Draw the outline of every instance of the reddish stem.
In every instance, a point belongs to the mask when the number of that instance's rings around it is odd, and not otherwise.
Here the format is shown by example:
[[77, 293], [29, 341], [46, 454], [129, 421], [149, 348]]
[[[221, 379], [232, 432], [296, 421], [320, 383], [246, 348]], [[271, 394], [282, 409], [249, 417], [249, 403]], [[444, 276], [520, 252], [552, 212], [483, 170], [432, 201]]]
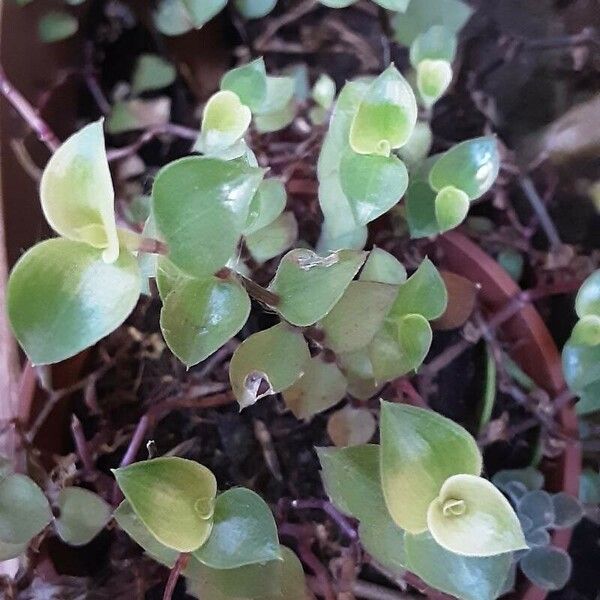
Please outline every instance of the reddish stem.
[[163, 600], [171, 600], [178, 580], [181, 573], [186, 567], [190, 557], [190, 553], [181, 553], [171, 571], [163, 595]]

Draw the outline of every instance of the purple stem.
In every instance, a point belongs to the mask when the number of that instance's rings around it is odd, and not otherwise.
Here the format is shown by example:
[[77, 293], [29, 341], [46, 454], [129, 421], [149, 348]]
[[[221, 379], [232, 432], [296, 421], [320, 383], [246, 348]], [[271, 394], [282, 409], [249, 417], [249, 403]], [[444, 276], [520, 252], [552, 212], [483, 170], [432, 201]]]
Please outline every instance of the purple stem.
[[299, 510], [310, 509], [316, 509], [323, 510], [338, 526], [350, 540], [354, 541], [358, 537], [356, 529], [328, 500], [310, 499], [308, 500], [293, 500], [290, 505], [293, 509]]

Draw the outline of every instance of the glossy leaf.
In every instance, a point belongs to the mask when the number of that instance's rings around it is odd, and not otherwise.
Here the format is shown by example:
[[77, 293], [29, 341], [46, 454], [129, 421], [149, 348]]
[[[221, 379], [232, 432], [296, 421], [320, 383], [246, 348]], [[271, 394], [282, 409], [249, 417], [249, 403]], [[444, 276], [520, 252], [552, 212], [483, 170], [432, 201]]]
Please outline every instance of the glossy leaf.
[[230, 569], [256, 563], [263, 563], [281, 558], [280, 550], [275, 521], [267, 504], [254, 492], [245, 488], [233, 488], [219, 495], [215, 503], [213, 529], [206, 543], [193, 553], [195, 558], [205, 565], [217, 569]]
[[358, 528], [360, 542], [364, 549], [381, 565], [390, 570], [394, 574], [403, 575], [407, 567], [407, 557], [405, 552], [404, 543], [405, 532], [396, 525], [386, 510], [378, 510], [370, 514], [369, 518], [361, 521]]
[[436, 160], [429, 174], [429, 181], [432, 187], [438, 192], [448, 186], [452, 186], [465, 192], [471, 200], [477, 199], [490, 189], [498, 174], [500, 163], [500, 159], [496, 139], [490, 136], [465, 141], [453, 147]]
[[[254, 123], [256, 131], [260, 133], [269, 133], [281, 130], [288, 126], [293, 120], [295, 116], [295, 102], [290, 102], [277, 111], [261, 114], [256, 114]], [[293, 87], [289, 87], [292, 91], [293, 94]]]
[[361, 154], [349, 150], [343, 155], [340, 165], [340, 179], [343, 191], [349, 201], [350, 207], [358, 224], [366, 224], [374, 220], [392, 208], [402, 197], [408, 187], [408, 173], [404, 163], [394, 156], [385, 156]]
[[411, 238], [422, 238], [436, 235], [440, 232], [435, 209], [436, 192], [432, 190], [429, 184], [421, 181], [417, 181], [410, 184], [405, 197], [406, 216]]
[[391, 150], [403, 146], [408, 140], [416, 123], [417, 115], [417, 107], [414, 94], [409, 84], [392, 63], [379, 77], [377, 77], [367, 90], [352, 121], [349, 138], [352, 149], [359, 154], [377, 154], [385, 156], [389, 156]]
[[335, 363], [325, 362], [318, 356], [310, 359], [304, 366], [304, 371], [301, 377], [291, 386], [282, 393], [286, 405], [298, 419], [306, 419], [333, 406], [342, 400], [345, 396], [347, 385], [345, 378]]
[[437, 60], [451, 63], [455, 58], [457, 43], [456, 35], [449, 29], [441, 25], [434, 25], [426, 31], [422, 33], [414, 40], [410, 46], [410, 60], [413, 67], [417, 68], [420, 63], [425, 60]]
[[119, 249], [114, 211], [114, 193], [104, 143], [104, 138], [101, 120], [86, 126], [67, 139], [52, 156], [45, 167], [40, 186], [40, 198], [45, 218], [53, 229], [62, 236], [77, 241], [82, 241], [105, 250], [104, 258], [109, 262], [113, 262], [118, 257]]
[[417, 67], [417, 87], [424, 104], [427, 107], [431, 107], [436, 101], [442, 97], [448, 88], [452, 80], [453, 73], [452, 68], [449, 62], [442, 60], [433, 60], [427, 59], [421, 61]]
[[366, 259], [366, 253], [348, 250], [344, 250], [322, 257], [308, 249], [296, 249], [288, 252], [282, 259], [275, 275], [268, 288], [279, 296], [279, 302], [275, 308], [289, 322], [298, 326], [308, 326], [323, 318], [338, 301]]
[[10, 322], [16, 338], [34, 364], [45, 364], [54, 363], [74, 355], [103, 338], [121, 325], [136, 305], [140, 292], [140, 275], [136, 260], [128, 251], [122, 251], [116, 263], [108, 264], [102, 259], [102, 252], [85, 243], [58, 238], [54, 238], [40, 243], [24, 254], [13, 268], [7, 290], [7, 308]]
[[428, 123], [424, 121], [417, 121], [417, 122], [410, 137], [406, 143], [402, 148], [398, 149], [397, 153], [402, 160], [408, 165], [409, 169], [416, 167], [422, 161], [426, 158], [430, 151], [433, 141], [433, 135], [430, 127]]
[[406, 270], [400, 261], [390, 253], [378, 247], [374, 247], [370, 252], [361, 272], [359, 278], [360, 281], [366, 281], [396, 285], [404, 284], [407, 278]]
[[240, 99], [242, 103], [250, 108], [252, 112], [260, 109], [265, 101], [267, 93], [267, 78], [265, 66], [262, 57], [229, 71], [224, 75], [221, 81], [221, 89], [233, 91]]
[[578, 499], [564, 492], [560, 492], [553, 495], [552, 499], [554, 510], [554, 528], [569, 528], [574, 526], [583, 518], [583, 509]]
[[113, 135], [155, 127], [164, 126], [169, 122], [171, 110], [171, 102], [169, 98], [165, 97], [159, 97], [146, 100], [138, 99], [125, 100], [115, 103], [106, 124], [106, 131]]
[[492, 483], [478, 476], [469, 474], [452, 475], [443, 483], [439, 495], [430, 505], [427, 515], [427, 522], [429, 530], [436, 542], [451, 552], [468, 556], [490, 556], [527, 548], [524, 536], [518, 518], [508, 500]]
[[[592, 346], [577, 344], [568, 341], [563, 348], [562, 357], [563, 372], [566, 380], [570, 388], [577, 393], [581, 393], [589, 386], [597, 386], [597, 383], [600, 378], [600, 345]], [[597, 392], [597, 388], [594, 388], [594, 392]]]
[[[352, 281], [344, 293], [342, 297], [321, 322], [321, 326], [325, 334], [324, 344], [329, 348], [339, 353], [350, 352], [363, 348], [369, 344], [379, 329], [390, 309], [396, 297], [397, 291], [397, 286], [366, 281]], [[365, 311], [366, 305], [370, 309]]]
[[423, 316], [416, 314], [411, 314], [392, 320], [388, 320], [375, 336], [369, 347], [368, 352], [373, 369], [374, 379], [379, 382], [389, 381], [406, 374], [412, 370], [416, 370], [422, 363], [428, 353], [432, 340], [432, 332], [430, 324]]
[[162, 457], [136, 463], [113, 471], [118, 484], [124, 495], [139, 518], [159, 542], [179, 552], [191, 552], [206, 542], [211, 531], [216, 491], [216, 481], [211, 471], [198, 463], [177, 457]]
[[322, 468], [321, 474], [325, 490], [333, 503], [340, 511], [361, 521], [369, 521], [372, 516], [377, 513], [387, 512], [381, 488], [379, 472], [379, 460], [380, 448], [376, 445], [365, 445], [342, 448], [316, 448]]
[[235, 0], [234, 3], [235, 8], [239, 11], [242, 16], [248, 19], [254, 19], [263, 17], [270, 13], [277, 4], [277, 0]]
[[242, 104], [238, 96], [234, 92], [223, 90], [214, 94], [208, 101], [204, 109], [200, 136], [195, 148], [206, 154], [215, 154], [233, 146], [246, 132], [250, 124], [252, 116], [250, 109]]
[[447, 301], [447, 292], [442, 277], [429, 258], [425, 258], [419, 267], [400, 288], [390, 314], [394, 317], [411, 314], [421, 314], [427, 321], [440, 317], [446, 309]]
[[263, 170], [247, 166], [242, 160], [227, 161], [198, 157], [188, 157], [170, 163], [158, 173], [152, 190], [153, 210], [157, 225], [169, 247], [169, 257], [179, 268], [197, 277], [211, 275], [222, 267], [234, 253], [248, 217], [250, 203], [263, 177]]
[[467, 431], [452, 421], [432, 411], [382, 401], [380, 423], [381, 451], [380, 461], [383, 491], [390, 514], [398, 526], [412, 533], [420, 533], [428, 528], [427, 513], [430, 503], [437, 498], [444, 483], [449, 477], [461, 473], [480, 474], [482, 466], [482, 458], [476, 443]]
[[266, 83], [266, 93], [265, 98], [261, 105], [254, 110], [257, 116], [266, 115], [273, 115], [276, 113], [280, 113], [290, 106], [293, 106], [293, 100], [295, 88], [295, 82], [294, 78], [286, 76], [267, 76]]
[[[450, 552], [438, 544], [428, 532], [417, 535], [406, 534], [404, 540], [408, 568], [421, 578], [425, 583], [441, 591], [463, 600], [495, 600], [502, 589], [510, 569], [512, 554], [506, 553], [491, 557], [468, 557]], [[470, 535], [477, 535], [473, 531]]]
[[254, 233], [270, 224], [283, 212], [287, 200], [285, 186], [279, 179], [264, 179], [261, 182], [250, 204], [247, 222], [243, 234], [248, 235]]
[[572, 565], [570, 557], [564, 550], [553, 547], [541, 547], [533, 549], [529, 552], [521, 559], [520, 564], [521, 569], [528, 579], [541, 588], [547, 590], [558, 590], [564, 587], [570, 578], [572, 569]]
[[170, 85], [176, 80], [176, 70], [174, 66], [159, 55], [151, 54], [141, 54], [137, 60], [132, 77], [131, 88], [133, 94], [139, 94], [148, 91], [161, 89]]
[[461, 190], [460, 190], [449, 185], [438, 192], [435, 199], [435, 215], [441, 232], [445, 232], [454, 228], [464, 221], [468, 213], [470, 204], [468, 196]]
[[365, 408], [355, 408], [348, 405], [330, 415], [327, 424], [327, 431], [330, 438], [336, 447], [356, 446], [366, 444], [370, 441], [375, 433], [377, 426], [375, 419], [370, 411]]
[[[35, 536], [43, 530], [50, 521], [52, 517], [49, 504], [42, 490], [27, 476], [20, 474], [11, 474], [0, 481], [0, 541], [12, 545], [26, 544]], [[7, 549], [17, 551], [16, 547]]]
[[167, 345], [180, 360], [189, 367], [204, 360], [240, 331], [246, 322], [250, 313], [250, 300], [244, 288], [236, 281], [211, 277], [204, 279], [189, 279], [177, 285], [166, 297], [161, 311], [160, 326]]
[[106, 525], [112, 517], [112, 508], [98, 495], [86, 489], [77, 487], [68, 487], [62, 489], [58, 495], [56, 505], [59, 510], [59, 515], [55, 521], [56, 530], [61, 539], [68, 544], [75, 546], [82, 546], [89, 543]]
[[57, 10], [48, 12], [41, 17], [38, 26], [38, 30], [40, 38], [43, 42], [50, 43], [59, 42], [72, 36], [78, 31], [78, 21], [74, 16], [64, 11]]
[[248, 249], [254, 260], [259, 263], [263, 263], [281, 254], [290, 248], [298, 238], [298, 225], [294, 214], [290, 211], [286, 211], [272, 222], [261, 229], [245, 237], [245, 242]]
[[301, 332], [281, 323], [275, 326], [251, 335], [237, 348], [230, 362], [230, 379], [233, 391], [241, 409], [253, 404], [261, 398], [284, 390], [292, 385], [303, 373], [310, 358], [310, 353], [307, 344]]
[[600, 316], [600, 270], [596, 270], [589, 276], [585, 280], [578, 291], [575, 302], [575, 308], [577, 315], [581, 318], [590, 315]]

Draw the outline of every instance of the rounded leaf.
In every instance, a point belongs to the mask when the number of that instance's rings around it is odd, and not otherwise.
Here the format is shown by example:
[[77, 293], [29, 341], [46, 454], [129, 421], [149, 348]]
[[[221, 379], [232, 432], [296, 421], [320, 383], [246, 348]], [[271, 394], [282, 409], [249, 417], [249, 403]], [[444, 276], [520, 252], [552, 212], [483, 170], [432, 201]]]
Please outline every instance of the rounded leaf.
[[281, 254], [292, 246], [298, 237], [298, 225], [294, 214], [290, 211], [286, 211], [271, 223], [259, 230], [245, 237], [246, 246], [255, 261], [259, 263], [263, 263]]
[[282, 393], [286, 405], [298, 419], [306, 419], [333, 406], [342, 400], [346, 393], [347, 383], [345, 378], [335, 363], [325, 362], [319, 355], [310, 359], [304, 366], [304, 371], [301, 377], [291, 386]]
[[429, 183], [438, 192], [448, 186], [452, 186], [465, 192], [471, 200], [477, 199], [490, 189], [498, 174], [500, 165], [500, 159], [496, 139], [490, 135], [465, 141], [453, 147], [436, 160], [429, 174]]
[[[27, 544], [30, 540], [44, 529], [51, 519], [52, 515], [48, 501], [42, 490], [29, 477], [19, 474], [11, 474], [0, 481], [0, 540], [6, 544], [15, 545]], [[6, 550], [15, 551], [18, 549], [10, 547]]]
[[359, 278], [360, 281], [366, 281], [396, 285], [404, 284], [407, 278], [406, 270], [400, 261], [390, 253], [378, 247], [374, 247], [370, 252], [361, 272]]
[[380, 425], [381, 448], [380, 465], [383, 490], [389, 512], [398, 526], [412, 533], [420, 533], [428, 528], [428, 507], [438, 496], [448, 478], [464, 472], [479, 476], [482, 466], [482, 457], [475, 441], [467, 431], [452, 421], [432, 411], [405, 405], [382, 402]]
[[544, 475], [538, 470], [530, 466], [522, 469], [508, 469], [497, 472], [492, 478], [492, 482], [499, 488], [504, 491], [510, 483], [515, 482], [523, 484], [524, 488], [529, 491], [540, 490], [544, 484]]
[[246, 322], [250, 313], [250, 300], [244, 288], [236, 281], [212, 277], [204, 279], [189, 279], [177, 285], [166, 297], [161, 311], [160, 324], [165, 341], [176, 356], [189, 367], [204, 360], [240, 331]]
[[40, 199], [45, 218], [53, 229], [62, 236], [75, 241], [83, 241], [95, 247], [105, 249], [104, 257], [107, 262], [114, 262], [120, 253], [114, 211], [114, 193], [105, 149], [102, 119], [86, 126], [67, 139], [50, 158], [44, 170], [40, 185]]
[[175, 80], [177, 72], [174, 66], [159, 55], [151, 54], [141, 54], [137, 59], [131, 82], [131, 89], [133, 94], [139, 94], [145, 92], [164, 88], [172, 84]]
[[377, 425], [372, 413], [367, 408], [355, 408], [351, 406], [347, 406], [331, 414], [327, 423], [327, 431], [330, 438], [337, 447], [355, 446], [365, 444], [369, 442], [377, 429]]
[[386, 510], [374, 511], [368, 518], [360, 522], [358, 531], [361, 544], [366, 552], [380, 564], [388, 569], [393, 573], [402, 576], [406, 571], [408, 562], [404, 546], [405, 532], [396, 525]]
[[251, 335], [235, 350], [230, 363], [229, 375], [233, 391], [241, 409], [253, 404], [260, 398], [279, 392], [291, 386], [303, 373], [310, 358], [309, 348], [301, 332], [285, 324], [281, 323], [270, 328]]
[[431, 188], [429, 184], [421, 181], [417, 181], [410, 184], [405, 197], [406, 216], [411, 238], [420, 238], [433, 236], [439, 233], [439, 226], [435, 212], [435, 206], [436, 192]]
[[448, 28], [442, 25], [434, 25], [417, 37], [410, 46], [410, 60], [413, 67], [418, 68], [419, 63], [425, 60], [438, 60], [450, 63], [454, 60], [456, 52], [457, 44], [456, 35]]
[[518, 505], [518, 512], [521, 517], [526, 517], [530, 520], [532, 529], [549, 527], [554, 523], [555, 517], [554, 507], [551, 495], [544, 490], [536, 490], [525, 493], [519, 500]]
[[577, 294], [575, 302], [575, 308], [577, 315], [581, 318], [590, 315], [600, 316], [600, 270], [596, 270], [583, 282]]
[[533, 549], [524, 556], [520, 562], [520, 568], [530, 581], [539, 587], [546, 590], [558, 590], [564, 587], [570, 578], [572, 569], [572, 563], [570, 557], [564, 550], [553, 547], [539, 547]]
[[330, 76], [325, 73], [322, 73], [313, 86], [311, 95], [313, 100], [321, 107], [328, 110], [332, 105], [335, 99], [336, 87], [334, 80]]
[[349, 250], [342, 250], [323, 257], [308, 249], [297, 249], [289, 251], [282, 259], [268, 289], [279, 296], [279, 303], [274, 307], [288, 322], [298, 326], [308, 326], [323, 318], [339, 300], [367, 257], [367, 253]]
[[169, 248], [169, 257], [179, 268], [197, 277], [211, 275], [223, 267], [234, 253], [247, 220], [250, 203], [263, 177], [263, 170], [249, 166], [242, 160], [223, 161], [216, 159], [197, 157], [188, 157], [172, 162], [158, 172], [152, 191], [153, 211], [157, 225]]
[[421, 61], [417, 67], [417, 87], [424, 104], [427, 108], [431, 106], [443, 96], [452, 81], [453, 74], [451, 64], [443, 60], [433, 60], [427, 59]]
[[349, 142], [353, 150], [360, 154], [378, 154], [389, 157], [391, 150], [403, 146], [409, 139], [417, 119], [417, 108], [415, 96], [409, 84], [392, 64], [370, 84], [351, 123]]
[[413, 572], [427, 584], [437, 589], [462, 600], [494, 600], [499, 596], [509, 572], [512, 559], [512, 554], [506, 553], [491, 557], [468, 557], [448, 551], [437, 543], [429, 533], [414, 535], [406, 533], [404, 540], [404, 547], [409, 570]]
[[126, 251], [121, 252], [116, 262], [108, 264], [102, 259], [102, 252], [85, 243], [58, 238], [54, 238], [36, 245], [20, 258], [12, 271], [7, 290], [7, 308], [10, 322], [15, 336], [32, 362], [36, 364], [48, 364], [63, 360], [94, 344], [120, 326], [136, 305], [140, 293], [141, 281], [138, 264], [132, 254]]
[[153, 14], [154, 23], [157, 29], [165, 35], [170, 36], [180, 35], [192, 29], [194, 25], [182, 1], [180, 0], [159, 0], [158, 4]]
[[200, 28], [220, 12], [224, 8], [227, 3], [227, 0], [180, 0], [185, 7], [192, 22], [195, 28]]
[[112, 508], [98, 495], [86, 489], [77, 487], [68, 487], [62, 489], [58, 495], [56, 505], [59, 510], [59, 515], [55, 521], [55, 528], [61, 539], [68, 544], [75, 546], [81, 546], [89, 543], [106, 525], [112, 517]]
[[206, 543], [194, 552], [194, 557], [207, 566], [218, 569], [229, 569], [251, 564], [281, 559], [280, 549], [275, 521], [269, 507], [260, 496], [247, 488], [233, 488], [219, 495], [215, 504], [213, 519], [213, 529]]
[[592, 347], [600, 344], [600, 316], [590, 314], [582, 317], [575, 325], [572, 331], [569, 342], [573, 344]]
[[265, 16], [271, 12], [277, 3], [277, 0], [235, 0], [234, 3], [235, 7], [244, 18], [251, 19], [260, 18]]
[[452, 229], [459, 225], [467, 216], [470, 204], [469, 199], [466, 193], [449, 185], [438, 192], [435, 199], [435, 214], [441, 233]]
[[159, 542], [179, 552], [190, 552], [200, 547], [207, 540], [212, 528], [212, 520], [217, 486], [215, 478], [209, 469], [193, 461], [177, 457], [162, 457], [136, 463], [113, 471], [118, 484], [125, 497], [138, 517]]
[[249, 210], [248, 217], [244, 231], [245, 236], [251, 234], [265, 227], [271, 223], [283, 212], [287, 200], [285, 186], [279, 179], [264, 179], [260, 183], [256, 192], [251, 201]]
[[427, 524], [430, 532], [437, 543], [451, 552], [467, 556], [492, 556], [517, 550], [526, 549], [527, 545], [517, 516], [507, 499], [491, 482], [472, 474], [460, 474], [449, 477], [443, 484], [438, 497], [431, 504], [427, 513]]
[[76, 33], [78, 29], [78, 21], [74, 16], [64, 11], [49, 11], [41, 17], [38, 26], [40, 38], [43, 42], [50, 43], [61, 41], [70, 37]]
[[433, 135], [430, 127], [428, 123], [424, 121], [418, 121], [409, 139], [404, 146], [398, 150], [398, 154], [401, 159], [406, 162], [409, 168], [413, 168], [426, 158], [430, 151], [433, 141]]
[[261, 57], [246, 64], [229, 71], [223, 76], [220, 86], [222, 90], [229, 90], [235, 93], [240, 99], [242, 103], [250, 108], [254, 112], [264, 104], [267, 93], [267, 76], [263, 58]]
[[349, 201], [350, 209], [353, 211], [356, 223], [363, 225], [373, 221], [396, 205], [406, 191], [408, 184], [408, 172], [403, 162], [394, 156], [389, 156], [358, 154], [349, 149], [344, 153], [340, 165], [340, 179], [343, 191]]
[[16, 558], [25, 553], [28, 547], [28, 542], [20, 544], [13, 544], [5, 542], [0, 540], [0, 561], [6, 561], [11, 559]]
[[236, 93], [227, 90], [222, 90], [212, 95], [204, 109], [200, 137], [196, 148], [201, 152], [208, 154], [218, 153], [234, 145], [246, 132], [250, 124], [252, 116], [250, 109], [242, 104]]

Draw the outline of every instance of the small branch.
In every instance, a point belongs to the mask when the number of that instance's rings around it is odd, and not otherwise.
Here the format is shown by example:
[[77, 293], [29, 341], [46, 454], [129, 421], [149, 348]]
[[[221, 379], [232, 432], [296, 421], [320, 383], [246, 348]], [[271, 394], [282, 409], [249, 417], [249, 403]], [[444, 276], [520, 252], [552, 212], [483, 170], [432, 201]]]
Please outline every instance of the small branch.
[[171, 600], [179, 577], [186, 567], [190, 557], [190, 553], [181, 553], [170, 573], [163, 595], [163, 600]]
[[317, 0], [303, 0], [290, 10], [284, 13], [280, 17], [269, 19], [268, 24], [261, 36], [256, 40], [254, 45], [256, 50], [263, 51], [270, 40], [281, 28], [296, 21], [307, 14], [318, 8], [318, 4]]
[[299, 510], [308, 509], [314, 509], [323, 510], [338, 526], [350, 540], [354, 540], [358, 539], [358, 535], [354, 526], [328, 501], [316, 499], [317, 500], [293, 500], [290, 505], [293, 509]]
[[545, 204], [537, 191], [533, 182], [529, 176], [524, 176], [519, 178], [519, 185], [537, 216], [548, 240], [552, 251], [558, 251], [563, 245], [553, 221], [547, 211]]
[[43, 142], [52, 152], [56, 151], [61, 144], [58, 138], [27, 99], [15, 88], [7, 78], [2, 66], [0, 66], [0, 92], [27, 123], [35, 133], [39, 140]]
[[85, 473], [90, 475], [94, 470], [94, 463], [89, 451], [89, 449], [86, 441], [81, 423], [74, 413], [71, 420], [71, 431], [77, 452], [82, 463]]
[[254, 282], [250, 279], [238, 273], [227, 267], [226, 267], [214, 274], [221, 279], [237, 278], [244, 287], [250, 296], [263, 304], [273, 307], [277, 306], [280, 301], [280, 297], [276, 294]]
[[137, 250], [144, 253], [153, 254], [168, 255], [168, 246], [163, 242], [159, 240], [150, 238], [144, 238], [142, 237], [138, 243]]
[[391, 382], [391, 384], [396, 392], [405, 395], [408, 401], [407, 403], [417, 407], [428, 408], [428, 405], [426, 401], [415, 388], [408, 378], [402, 377]]

